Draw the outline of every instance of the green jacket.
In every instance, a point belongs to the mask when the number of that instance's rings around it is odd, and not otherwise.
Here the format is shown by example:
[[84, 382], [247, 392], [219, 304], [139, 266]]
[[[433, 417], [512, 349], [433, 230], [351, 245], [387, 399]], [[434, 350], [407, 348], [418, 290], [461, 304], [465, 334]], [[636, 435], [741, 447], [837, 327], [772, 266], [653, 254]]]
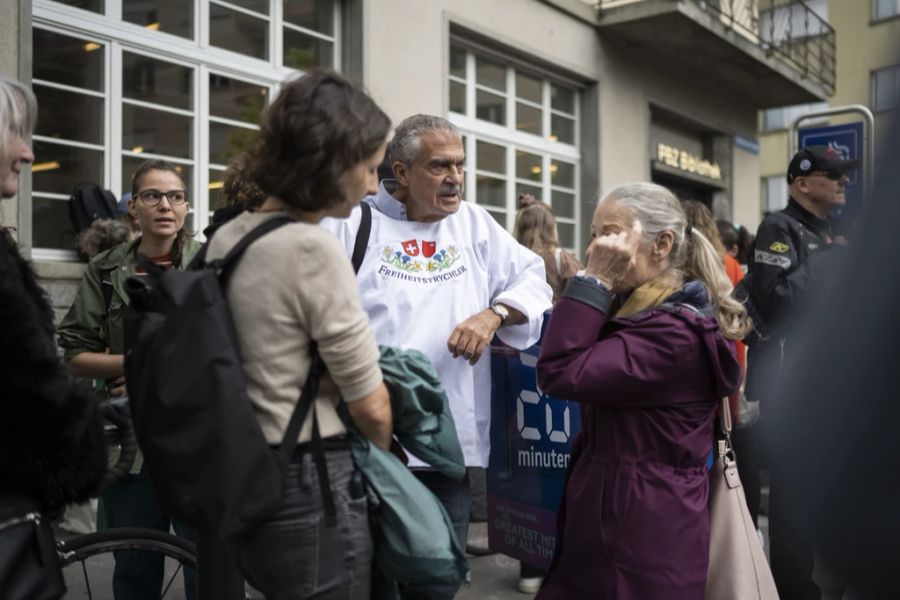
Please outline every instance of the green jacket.
[[426, 355], [415, 349], [402, 350], [394, 347], [380, 346], [381, 355], [379, 363], [391, 400], [394, 433], [405, 449], [443, 474], [457, 481], [462, 481], [466, 474], [465, 462], [446, 394], [442, 388], [440, 378]]
[[[59, 345], [63, 349], [66, 362], [83, 352], [92, 352], [118, 354], [124, 353], [123, 342], [123, 328], [124, 308], [129, 303], [124, 288], [124, 281], [135, 274], [135, 249], [139, 243], [139, 239], [121, 244], [95, 256], [89, 263], [80, 284], [75, 300], [59, 326]], [[201, 245], [193, 240], [188, 240], [183, 251], [180, 268], [187, 266]], [[101, 287], [104, 272], [108, 272], [113, 290], [107, 317], [104, 293]]]
[[[123, 243], [97, 255], [91, 259], [81, 280], [75, 300], [59, 326], [59, 346], [63, 348], [66, 364], [80, 353], [90, 352], [120, 354], [124, 354], [124, 310], [129, 301], [124, 289], [124, 281], [135, 274], [135, 250], [140, 241], [139, 237], [134, 241]], [[183, 250], [180, 269], [189, 264], [201, 245], [193, 240], [188, 240]], [[110, 299], [108, 316], [105, 297], [101, 286], [104, 272], [108, 272], [113, 291]], [[139, 472], [144, 462], [139, 450], [129, 473], [135, 474]], [[116, 465], [119, 457], [117, 448], [111, 448], [108, 460], [110, 466]]]

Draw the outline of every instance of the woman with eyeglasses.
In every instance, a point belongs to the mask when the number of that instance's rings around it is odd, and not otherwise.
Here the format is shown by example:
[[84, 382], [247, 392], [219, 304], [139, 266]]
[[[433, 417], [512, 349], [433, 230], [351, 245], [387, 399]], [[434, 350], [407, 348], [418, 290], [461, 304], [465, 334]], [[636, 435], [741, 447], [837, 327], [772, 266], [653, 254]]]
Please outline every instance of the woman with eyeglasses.
[[[141, 224], [141, 236], [98, 255], [89, 262], [74, 302], [59, 327], [59, 344], [64, 350], [70, 371], [74, 376], [104, 380], [108, 398], [122, 398], [125, 394], [123, 338], [123, 315], [129, 299], [122, 286], [126, 278], [143, 273], [137, 257], [142, 254], [164, 269], [183, 269], [200, 247], [184, 227], [189, 207], [185, 185], [176, 166], [160, 160], [152, 160], [141, 164], [132, 177], [132, 197], [128, 205], [129, 214]], [[107, 488], [102, 497], [100, 520], [108, 527], [144, 527], [168, 532], [171, 522], [161, 509], [139, 453], [130, 474], [123, 480]], [[135, 600], [159, 598], [164, 568], [162, 557], [120, 553], [116, 560], [113, 588], [116, 600]], [[186, 597], [194, 599], [196, 586], [193, 569], [185, 573]], [[175, 522], [176, 533], [193, 540], [196, 533]]]

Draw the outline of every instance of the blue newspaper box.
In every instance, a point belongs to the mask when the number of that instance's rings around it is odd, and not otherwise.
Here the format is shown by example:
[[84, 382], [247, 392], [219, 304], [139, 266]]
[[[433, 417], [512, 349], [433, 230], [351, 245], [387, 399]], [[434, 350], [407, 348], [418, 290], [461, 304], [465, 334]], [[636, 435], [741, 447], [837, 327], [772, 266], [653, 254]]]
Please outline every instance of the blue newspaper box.
[[523, 352], [495, 342], [491, 349], [492, 387], [491, 454], [486, 480], [487, 485], [488, 541], [491, 549], [536, 566], [547, 567], [552, 556], [556, 534], [556, 515], [562, 495], [566, 470], [569, 463], [572, 439], [581, 427], [579, 404], [547, 396], [538, 388], [535, 368], [540, 350], [540, 343]]

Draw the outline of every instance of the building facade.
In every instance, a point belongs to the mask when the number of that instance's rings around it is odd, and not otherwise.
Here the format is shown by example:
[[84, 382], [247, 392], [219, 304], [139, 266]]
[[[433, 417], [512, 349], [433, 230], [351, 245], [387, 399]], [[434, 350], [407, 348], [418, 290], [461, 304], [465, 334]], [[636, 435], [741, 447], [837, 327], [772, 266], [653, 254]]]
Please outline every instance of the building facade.
[[821, 53], [822, 38], [834, 43], [834, 30], [806, 14], [804, 36], [786, 35], [780, 14], [806, 10], [798, 0], [748, 0], [744, 2], [645, 0], [169, 0], [13, 0], [0, 8], [0, 70], [33, 84], [42, 112], [33, 142], [37, 159], [30, 176], [23, 176], [19, 199], [5, 205], [2, 222], [16, 227], [18, 237], [60, 308], [67, 306], [82, 268], [74, 253], [66, 201], [74, 183], [93, 181], [120, 195], [130, 190], [130, 173], [145, 158], [164, 158], [178, 165], [191, 195], [190, 228], [200, 231], [221, 202], [222, 174], [228, 163], [254, 137], [258, 115], [284, 78], [316, 66], [331, 66], [362, 82], [395, 123], [416, 112], [445, 115], [464, 132], [467, 157], [465, 200], [482, 205], [504, 226], [512, 230], [518, 193], [529, 192], [551, 204], [558, 217], [562, 244], [580, 254], [590, 238], [590, 217], [599, 194], [619, 184], [649, 179], [671, 187], [681, 198], [702, 200], [721, 217], [755, 226], [760, 204], [760, 161], [756, 122], [761, 108], [822, 101], [833, 91], [834, 68]]
[[[791, 124], [798, 117], [830, 108], [862, 104], [874, 114], [876, 146], [875, 165], [877, 170], [881, 158], [877, 146], [880, 132], [887, 131], [888, 119], [895, 118], [900, 91], [900, 47], [900, 0], [860, 0], [856, 2], [817, 0], [808, 4], [832, 25], [839, 39], [852, 42], [838, 44], [836, 51], [836, 83], [834, 95], [825, 102], [785, 106], [763, 111], [760, 120], [760, 139], [761, 203], [758, 215], [778, 210], [786, 206], [788, 195], [785, 173], [792, 151], [788, 131]], [[858, 115], [840, 119], [834, 118], [829, 123], [836, 124], [859, 119]], [[824, 124], [829, 121], [812, 119], [804, 122], [802, 126]]]

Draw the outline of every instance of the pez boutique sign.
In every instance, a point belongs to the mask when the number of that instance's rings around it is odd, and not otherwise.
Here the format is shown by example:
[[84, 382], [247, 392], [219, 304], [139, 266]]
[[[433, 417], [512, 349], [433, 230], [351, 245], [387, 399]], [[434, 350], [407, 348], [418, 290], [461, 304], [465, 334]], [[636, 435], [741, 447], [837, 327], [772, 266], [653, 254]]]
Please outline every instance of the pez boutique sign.
[[657, 160], [664, 165], [683, 171], [712, 179], [718, 181], [722, 181], [721, 169], [719, 165], [692, 155], [687, 152], [660, 142], [657, 147]]

